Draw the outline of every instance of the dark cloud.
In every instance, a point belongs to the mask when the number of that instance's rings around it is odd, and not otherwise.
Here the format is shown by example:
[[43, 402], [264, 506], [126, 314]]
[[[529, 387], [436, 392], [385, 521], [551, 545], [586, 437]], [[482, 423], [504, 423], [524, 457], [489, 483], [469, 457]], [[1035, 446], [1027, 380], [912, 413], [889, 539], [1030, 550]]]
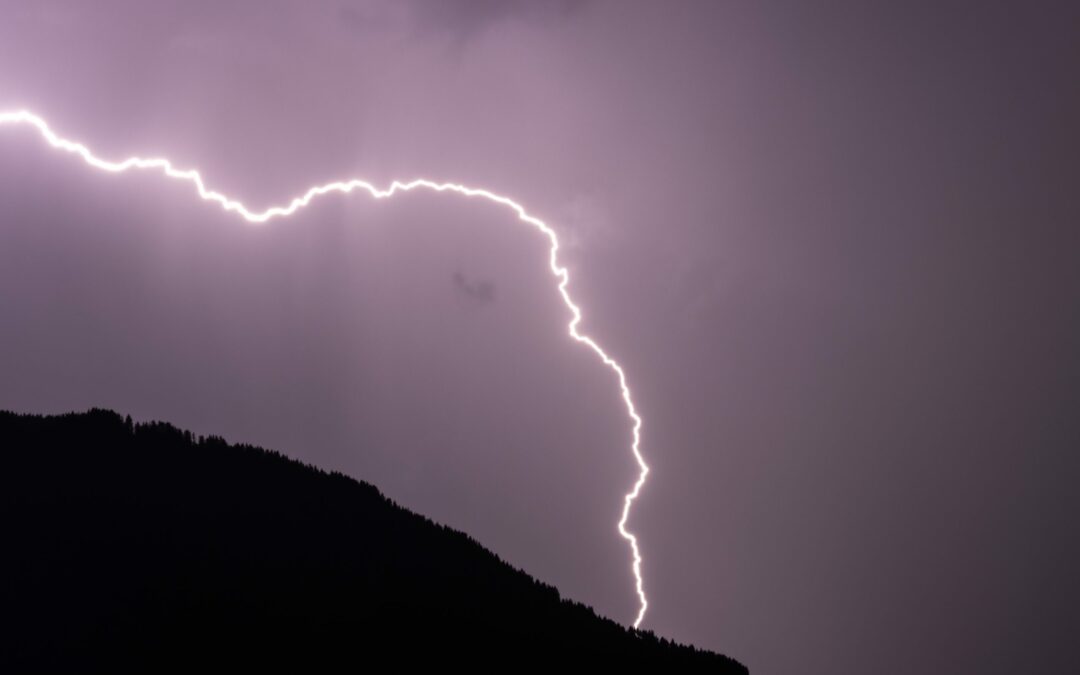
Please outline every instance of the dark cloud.
[[422, 0], [375, 0], [366, 2], [347, 2], [338, 10], [342, 21], [360, 33], [368, 35], [387, 30], [400, 31], [426, 38], [437, 37], [450, 39], [452, 43], [459, 46], [500, 24], [507, 22], [519, 22], [540, 27], [567, 20], [586, 6], [591, 0], [444, 0], [433, 2]]
[[427, 31], [448, 33], [463, 39], [473, 36], [498, 23], [511, 20], [542, 24], [565, 20], [584, 7], [589, 0], [446, 0], [438, 2], [413, 2], [412, 7], [418, 28]]
[[461, 272], [455, 271], [452, 276], [454, 287], [467, 296], [484, 304], [495, 301], [496, 287], [494, 283], [486, 280], [472, 281], [468, 280]]

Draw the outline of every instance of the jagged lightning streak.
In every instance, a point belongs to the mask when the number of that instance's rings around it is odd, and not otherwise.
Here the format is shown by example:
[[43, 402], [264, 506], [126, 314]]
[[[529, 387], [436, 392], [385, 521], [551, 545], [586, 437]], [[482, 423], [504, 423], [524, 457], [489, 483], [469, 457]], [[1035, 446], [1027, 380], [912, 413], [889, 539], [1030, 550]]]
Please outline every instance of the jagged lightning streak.
[[118, 162], [104, 160], [96, 156], [84, 144], [63, 138], [54, 132], [42, 117], [25, 110], [0, 112], [0, 125], [28, 125], [34, 127], [51, 147], [80, 156], [86, 164], [106, 172], [121, 173], [134, 169], [145, 170], [159, 170], [167, 177], [192, 183], [201, 199], [216, 203], [224, 210], [238, 215], [250, 223], [264, 223], [273, 218], [290, 216], [317, 197], [333, 192], [347, 194], [361, 189], [376, 199], [388, 198], [399, 192], [408, 192], [419, 188], [441, 192], [454, 192], [470, 198], [478, 197], [506, 206], [515, 212], [519, 220], [539, 229], [550, 240], [549, 265], [552, 274], [559, 279], [558, 290], [572, 317], [568, 324], [568, 333], [575, 340], [587, 346], [616, 374], [624, 403], [632, 423], [632, 454], [639, 468], [639, 475], [630, 492], [625, 495], [621, 517], [617, 524], [618, 533], [628, 541], [632, 555], [632, 566], [639, 609], [633, 624], [635, 628], [640, 626], [648, 606], [641, 573], [642, 558], [636, 536], [626, 528], [632, 504], [639, 495], [650, 469], [639, 450], [642, 421], [636, 410], [623, 368], [590, 337], [579, 332], [578, 327], [583, 314], [568, 293], [569, 271], [558, 263], [559, 240], [554, 230], [541, 220], [529, 214], [520, 204], [509, 198], [489, 191], [451, 183], [440, 183], [420, 178], [407, 182], [393, 181], [387, 189], [380, 189], [365, 180], [353, 179], [312, 187], [283, 206], [272, 206], [260, 212], [252, 211], [239, 201], [207, 188], [198, 170], [177, 170], [168, 159], [131, 157]]

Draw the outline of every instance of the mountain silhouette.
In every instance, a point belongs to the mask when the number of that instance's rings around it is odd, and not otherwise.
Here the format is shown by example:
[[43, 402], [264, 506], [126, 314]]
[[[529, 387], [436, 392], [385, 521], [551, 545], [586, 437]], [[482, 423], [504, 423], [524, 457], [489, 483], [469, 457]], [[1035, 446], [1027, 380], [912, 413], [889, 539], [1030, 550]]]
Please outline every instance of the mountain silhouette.
[[369, 484], [300, 463], [275, 452], [194, 435], [164, 423], [134, 424], [113, 411], [37, 416], [0, 412], [0, 492], [3, 546], [0, 600], [6, 627], [0, 629], [0, 672], [181, 672], [231, 670], [304, 673], [415, 666], [513, 669], [577, 665], [658, 667], [726, 673], [748, 672], [733, 659], [621, 626], [511, 566], [467, 536], [400, 507]]

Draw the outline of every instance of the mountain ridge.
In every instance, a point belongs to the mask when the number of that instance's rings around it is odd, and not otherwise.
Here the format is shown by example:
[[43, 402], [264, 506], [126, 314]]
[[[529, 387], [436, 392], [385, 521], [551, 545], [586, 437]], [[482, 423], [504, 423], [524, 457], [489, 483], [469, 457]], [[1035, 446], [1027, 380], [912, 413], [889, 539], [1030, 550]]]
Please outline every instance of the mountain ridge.
[[307, 464], [276, 451], [196, 435], [163, 422], [135, 423], [113, 411], [95, 409], [82, 413], [42, 416], [0, 411], [0, 488], [9, 554], [4, 562], [3, 606], [19, 627], [6, 631], [0, 666], [176, 670], [231, 664], [272, 670], [331, 669], [395, 657], [403, 663], [496, 665], [577, 663], [701, 668], [720, 673], [746, 673], [745, 667], [730, 658], [616, 624], [501, 559], [470, 536], [400, 506], [369, 483]]

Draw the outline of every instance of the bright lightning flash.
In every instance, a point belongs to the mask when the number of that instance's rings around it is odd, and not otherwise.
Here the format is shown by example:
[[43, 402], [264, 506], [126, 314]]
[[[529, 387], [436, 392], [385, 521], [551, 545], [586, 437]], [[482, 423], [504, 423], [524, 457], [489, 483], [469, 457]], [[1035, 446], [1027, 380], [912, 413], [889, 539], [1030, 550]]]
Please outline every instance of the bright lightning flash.
[[587, 346], [615, 373], [632, 427], [633, 437], [631, 450], [639, 469], [639, 475], [630, 492], [625, 495], [621, 517], [617, 524], [618, 533], [629, 542], [639, 610], [633, 624], [635, 628], [640, 626], [648, 605], [641, 573], [642, 560], [637, 539], [626, 527], [631, 507], [641, 490], [650, 470], [640, 451], [640, 435], [642, 420], [636, 411], [622, 366], [605, 352], [592, 338], [579, 332], [578, 327], [583, 315], [568, 293], [569, 271], [558, 263], [559, 240], [554, 230], [512, 199], [489, 191], [451, 183], [439, 183], [423, 179], [406, 182], [393, 181], [387, 189], [380, 189], [365, 180], [353, 179], [312, 187], [283, 206], [273, 206], [261, 212], [252, 211], [239, 201], [207, 188], [198, 170], [177, 170], [168, 159], [131, 157], [118, 162], [105, 160], [96, 156], [83, 144], [63, 138], [54, 132], [42, 117], [27, 110], [0, 112], [0, 125], [27, 125], [35, 128], [51, 147], [79, 156], [90, 166], [107, 172], [120, 173], [135, 169], [161, 171], [166, 177], [192, 183], [201, 199], [216, 203], [226, 211], [236, 214], [250, 223], [264, 223], [272, 218], [289, 216], [306, 206], [317, 197], [330, 193], [350, 193], [356, 190], [366, 191], [372, 198], [381, 199], [420, 188], [440, 192], [454, 192], [469, 198], [479, 197], [512, 209], [519, 220], [540, 230], [550, 241], [549, 264], [552, 274], [559, 280], [558, 290], [572, 317], [568, 324], [569, 336]]

